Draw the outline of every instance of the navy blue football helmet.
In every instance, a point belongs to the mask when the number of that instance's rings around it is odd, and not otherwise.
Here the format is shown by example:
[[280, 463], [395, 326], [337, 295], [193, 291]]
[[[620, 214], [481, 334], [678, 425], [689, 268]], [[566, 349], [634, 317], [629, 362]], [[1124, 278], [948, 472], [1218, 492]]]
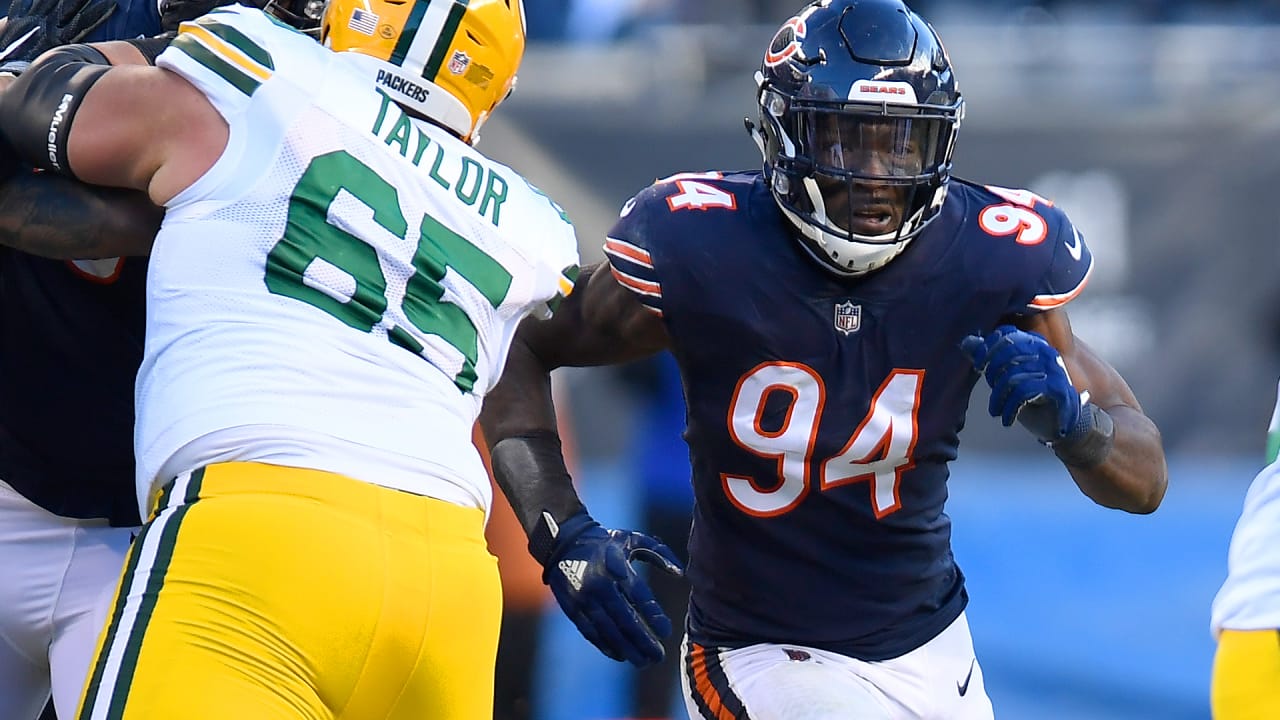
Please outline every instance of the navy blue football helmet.
[[237, 3], [262, 9], [281, 21], [307, 34], [318, 35], [321, 17], [327, 0], [158, 0], [157, 5], [161, 21], [161, 29], [166, 32], [175, 32], [181, 23], [194, 20], [217, 8]]
[[318, 36], [322, 18], [327, 0], [267, 0], [264, 9], [278, 19], [295, 28], [307, 34]]
[[899, 0], [817, 0], [786, 21], [774, 36], [757, 75], [759, 123], [746, 122], [763, 155], [765, 176], [783, 213], [797, 228], [802, 245], [826, 268], [839, 275], [856, 276], [880, 268], [899, 254], [939, 213], [948, 189], [955, 138], [965, 109], [946, 52], [932, 27]]

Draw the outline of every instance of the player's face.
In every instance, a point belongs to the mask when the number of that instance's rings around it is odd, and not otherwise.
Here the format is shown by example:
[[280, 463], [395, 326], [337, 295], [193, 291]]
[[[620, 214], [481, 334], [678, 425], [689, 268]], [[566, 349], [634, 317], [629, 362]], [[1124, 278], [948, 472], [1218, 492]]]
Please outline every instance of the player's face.
[[[932, 122], [902, 118], [873, 119], [866, 116], [820, 113], [814, 117], [812, 145], [817, 166], [817, 179], [826, 207], [828, 218], [837, 225], [860, 235], [881, 235], [895, 232], [903, 222], [910, 189], [908, 184], [892, 182], [897, 178], [908, 178], [923, 174]], [[823, 168], [836, 171], [839, 175], [823, 173]]]

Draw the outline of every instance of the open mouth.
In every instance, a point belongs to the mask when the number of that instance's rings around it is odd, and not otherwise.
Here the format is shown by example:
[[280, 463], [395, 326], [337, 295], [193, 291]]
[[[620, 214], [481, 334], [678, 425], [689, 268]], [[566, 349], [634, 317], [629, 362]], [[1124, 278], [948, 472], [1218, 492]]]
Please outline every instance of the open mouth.
[[893, 212], [887, 207], [872, 206], [855, 211], [850, 216], [850, 231], [857, 234], [866, 235], [880, 235], [889, 233], [896, 229], [896, 224]]

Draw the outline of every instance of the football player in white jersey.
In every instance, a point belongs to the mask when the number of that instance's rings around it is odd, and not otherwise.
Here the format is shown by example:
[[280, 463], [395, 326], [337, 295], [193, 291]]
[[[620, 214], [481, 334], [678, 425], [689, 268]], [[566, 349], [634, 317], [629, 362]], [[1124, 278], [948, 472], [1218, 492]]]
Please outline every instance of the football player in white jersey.
[[1257, 474], [1250, 486], [1230, 544], [1228, 559], [1229, 575], [1213, 601], [1211, 625], [1218, 642], [1212, 677], [1212, 709], [1214, 720], [1260, 720], [1280, 717], [1280, 463], [1276, 460], [1280, 447], [1280, 392], [1278, 388], [1277, 404], [1270, 423], [1266, 459], [1269, 464]]
[[145, 190], [167, 213], [151, 251], [145, 351], [136, 386], [138, 499], [147, 520], [130, 554], [80, 707], [81, 718], [491, 718], [493, 671], [501, 607], [497, 568], [483, 537], [490, 483], [470, 436], [484, 395], [497, 382], [517, 323], [532, 312], [546, 313], [573, 290], [577, 242], [564, 212], [515, 172], [474, 150], [480, 127], [512, 88], [525, 41], [520, 0], [332, 0], [325, 9], [318, 43], [252, 8], [229, 6], [184, 25], [154, 67], [135, 65], [119, 46], [73, 46], [46, 55], [0, 95], [0, 130], [26, 161], [92, 183]]

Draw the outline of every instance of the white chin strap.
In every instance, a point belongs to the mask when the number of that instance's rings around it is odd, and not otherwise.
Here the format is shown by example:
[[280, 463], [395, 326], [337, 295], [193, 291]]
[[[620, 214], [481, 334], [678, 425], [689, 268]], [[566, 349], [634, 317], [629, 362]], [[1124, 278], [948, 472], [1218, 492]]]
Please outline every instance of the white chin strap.
[[[893, 232], [867, 238], [863, 241], [841, 237], [825, 231], [817, 224], [805, 221], [787, 208], [781, 207], [784, 213], [800, 232], [813, 241], [822, 251], [825, 257], [817, 258], [838, 272], [849, 275], [861, 275], [882, 267], [904, 250], [910, 241], [909, 237], [896, 242], [891, 242], [897, 233]], [[803, 181], [806, 192], [814, 209], [813, 214], [816, 221], [823, 226], [833, 225], [826, 211], [825, 202], [816, 182], [813, 178], [806, 177]]]

